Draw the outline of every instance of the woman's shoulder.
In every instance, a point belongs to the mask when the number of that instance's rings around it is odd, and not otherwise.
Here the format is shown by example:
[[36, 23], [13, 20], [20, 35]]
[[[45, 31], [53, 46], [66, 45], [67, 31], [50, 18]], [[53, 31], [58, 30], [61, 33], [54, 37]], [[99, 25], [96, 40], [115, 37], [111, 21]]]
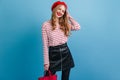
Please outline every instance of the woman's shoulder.
[[48, 20], [44, 22], [43, 21], [43, 26], [51, 26], [51, 22], [52, 21]]

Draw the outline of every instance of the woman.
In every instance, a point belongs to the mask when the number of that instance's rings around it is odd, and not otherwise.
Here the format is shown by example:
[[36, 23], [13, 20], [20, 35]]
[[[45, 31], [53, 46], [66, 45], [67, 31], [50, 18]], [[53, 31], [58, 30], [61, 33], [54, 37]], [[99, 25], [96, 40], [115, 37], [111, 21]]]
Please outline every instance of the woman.
[[44, 69], [46, 70], [50, 70], [54, 75], [56, 72], [57, 71], [62, 71], [62, 80], [69, 80], [70, 69], [73, 67], [74, 67], [74, 62], [70, 51], [68, 46], [67, 45], [67, 41], [70, 34], [70, 31], [73, 30], [78, 30], [80, 29], [80, 25], [68, 14], [67, 10], [67, 6], [65, 2], [58, 1], [54, 3], [53, 4], [51, 8], [52, 12], [51, 20], [50, 18], [50, 20], [43, 23], [42, 30], [43, 47], [44, 51]]

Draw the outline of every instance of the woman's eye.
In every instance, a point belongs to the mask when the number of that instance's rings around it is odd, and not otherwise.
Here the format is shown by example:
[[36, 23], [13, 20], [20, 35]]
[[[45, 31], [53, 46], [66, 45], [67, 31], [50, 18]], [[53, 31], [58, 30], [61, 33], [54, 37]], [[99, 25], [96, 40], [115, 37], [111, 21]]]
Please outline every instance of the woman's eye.
[[57, 10], [62, 10], [60, 8]]

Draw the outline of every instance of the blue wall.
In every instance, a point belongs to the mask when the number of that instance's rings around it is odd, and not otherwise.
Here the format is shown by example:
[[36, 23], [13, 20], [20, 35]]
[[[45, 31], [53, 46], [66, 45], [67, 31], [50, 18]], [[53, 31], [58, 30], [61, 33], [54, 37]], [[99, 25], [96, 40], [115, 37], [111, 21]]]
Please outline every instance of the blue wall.
[[[120, 80], [120, 35], [119, 37], [120, 31], [120, 9], [119, 11], [120, 5], [120, 1], [118, 0], [65, 0], [65, 2], [67, 2], [70, 14], [79, 22], [81, 26], [81, 30], [74, 32], [72, 32], [72, 36], [69, 39], [68, 44], [71, 50], [75, 63], [76, 67], [72, 69], [70, 79], [71, 80], [75, 79], [80, 80]], [[50, 19], [51, 14], [51, 10], [50, 9], [51, 5], [55, 0], [42, 0], [44, 1], [38, 0], [0, 0], [0, 80], [37, 80], [38, 77], [43, 75], [43, 56], [41, 33], [41, 26], [43, 22], [49, 19]], [[58, 76], [60, 79], [60, 72], [58, 72]]]

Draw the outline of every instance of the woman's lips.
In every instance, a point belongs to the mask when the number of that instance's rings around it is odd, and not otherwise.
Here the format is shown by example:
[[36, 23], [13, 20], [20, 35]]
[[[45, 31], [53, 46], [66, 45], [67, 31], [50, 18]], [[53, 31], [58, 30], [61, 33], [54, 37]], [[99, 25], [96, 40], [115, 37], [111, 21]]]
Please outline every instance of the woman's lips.
[[57, 15], [59, 16], [63, 15], [59, 12], [57, 12]]

